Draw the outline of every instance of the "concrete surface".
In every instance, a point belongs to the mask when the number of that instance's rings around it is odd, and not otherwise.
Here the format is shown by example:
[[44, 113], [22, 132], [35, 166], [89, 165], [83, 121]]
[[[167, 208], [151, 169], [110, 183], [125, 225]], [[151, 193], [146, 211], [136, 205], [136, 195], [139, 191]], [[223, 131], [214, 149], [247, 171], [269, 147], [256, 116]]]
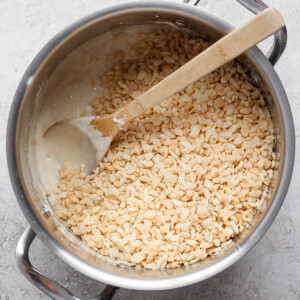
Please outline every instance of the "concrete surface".
[[[274, 0], [269, 2], [280, 10], [285, 18], [289, 35], [287, 48], [276, 69], [288, 94], [294, 116], [297, 141], [296, 161], [292, 182], [284, 204], [272, 227], [256, 247], [235, 265], [222, 273], [204, 282], [176, 290], [153, 292], [145, 292], [122, 289], [114, 299], [252, 299], [292, 300], [300, 298], [300, 204], [299, 200], [300, 156], [299, 134], [300, 128], [300, 51], [300, 8], [298, 0]], [[0, 0], [0, 125], [0, 290], [0, 299], [21, 300], [49, 299], [25, 279], [19, 272], [15, 263], [14, 253], [17, 242], [27, 223], [15, 199], [8, 176], [5, 153], [5, 139], [7, 118], [14, 92], [27, 66], [42, 46], [57, 32], [75, 20], [104, 6], [117, 2], [122, 0], [52, 0], [48, 1], [28, 0]], [[105, 285], [94, 281], [73, 270], [53, 255], [40, 241], [36, 240], [33, 245], [31, 255], [34, 263], [42, 270], [56, 279], [76, 294], [84, 296], [95, 296]], [[252, 15], [232, 0], [204, 0], [198, 5], [238, 25]], [[267, 48], [270, 42], [264, 44], [262, 48]]]

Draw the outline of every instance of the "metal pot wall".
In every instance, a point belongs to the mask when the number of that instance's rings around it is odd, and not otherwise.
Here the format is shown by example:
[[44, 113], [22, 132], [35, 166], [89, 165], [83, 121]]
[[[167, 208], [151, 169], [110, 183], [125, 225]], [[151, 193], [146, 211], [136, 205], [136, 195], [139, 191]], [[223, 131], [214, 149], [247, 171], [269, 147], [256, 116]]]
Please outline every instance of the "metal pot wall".
[[[202, 261], [186, 267], [174, 269], [152, 271], [127, 268], [122, 265], [114, 265], [99, 258], [85, 247], [82, 242], [74, 238], [71, 233], [65, 230], [46, 198], [37, 187], [36, 170], [32, 167], [29, 146], [29, 125], [33, 114], [36, 96], [43, 87], [44, 82], [53, 74], [56, 66], [72, 51], [87, 41], [115, 28], [149, 23], [175, 27], [179, 30], [186, 27], [213, 42], [234, 28], [229, 24], [220, 18], [187, 4], [167, 1], [140, 1], [117, 5], [101, 10], [78, 21], [61, 32], [48, 42], [29, 66], [18, 87], [11, 108], [7, 130], [7, 157], [10, 176], [17, 200], [30, 225], [23, 234], [17, 246], [17, 261], [20, 269], [27, 278], [45, 293], [54, 299], [78, 299], [58, 283], [45, 275], [31, 265], [28, 254], [30, 245], [36, 235], [60, 258], [74, 268], [92, 278], [110, 284], [96, 299], [108, 299], [113, 296], [117, 289], [115, 286], [132, 289], [149, 290], [158, 290], [176, 288], [192, 284], [206, 279], [224, 270], [237, 261], [259, 241], [269, 228], [283, 203], [291, 178], [294, 160], [295, 142], [293, 120], [288, 100], [283, 87], [273, 67], [284, 50], [286, 43], [286, 28], [275, 34], [274, 44], [267, 57], [255, 46], [240, 57], [239, 61], [244, 65], [253, 81], [261, 87], [270, 108], [276, 131], [276, 148], [277, 162], [274, 179], [271, 185], [266, 205], [255, 217], [252, 223], [228, 247], [217, 254]], [[255, 14], [266, 7], [260, 0], [238, 0]]]

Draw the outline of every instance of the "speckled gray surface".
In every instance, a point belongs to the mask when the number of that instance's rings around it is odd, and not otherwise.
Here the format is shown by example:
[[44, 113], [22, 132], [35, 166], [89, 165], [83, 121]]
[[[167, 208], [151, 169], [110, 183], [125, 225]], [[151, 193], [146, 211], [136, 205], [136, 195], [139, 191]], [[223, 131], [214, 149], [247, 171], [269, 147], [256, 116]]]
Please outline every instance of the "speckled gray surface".
[[[206, 281], [176, 290], [145, 292], [121, 289], [115, 299], [233, 299], [262, 299], [287, 300], [300, 299], [300, 204], [299, 200], [300, 156], [299, 134], [300, 128], [300, 30], [300, 11], [299, 0], [274, 0], [269, 2], [281, 11], [286, 21], [289, 36], [287, 48], [276, 69], [286, 89], [291, 105], [295, 121], [297, 146], [294, 173], [287, 197], [278, 216], [269, 231], [256, 247], [236, 264], [222, 273]], [[12, 190], [8, 176], [5, 153], [5, 135], [8, 113], [15, 89], [29, 63], [42, 46], [57, 32], [75, 20], [104, 6], [121, 1], [122, 0], [52, 0], [48, 1], [28, 0], [0, 0], [0, 98], [0, 264], [0, 299], [20, 300], [39, 299], [49, 299], [26, 280], [17, 269], [14, 257], [16, 244], [27, 223], [18, 206]], [[56, 279], [76, 294], [84, 296], [94, 296], [105, 286], [73, 270], [51, 253], [40, 241], [36, 240], [33, 244], [31, 254], [33, 262], [42, 270]], [[203, 0], [199, 6], [221, 16], [237, 26], [252, 15], [232, 0]], [[263, 49], [267, 48], [270, 42], [262, 44]]]

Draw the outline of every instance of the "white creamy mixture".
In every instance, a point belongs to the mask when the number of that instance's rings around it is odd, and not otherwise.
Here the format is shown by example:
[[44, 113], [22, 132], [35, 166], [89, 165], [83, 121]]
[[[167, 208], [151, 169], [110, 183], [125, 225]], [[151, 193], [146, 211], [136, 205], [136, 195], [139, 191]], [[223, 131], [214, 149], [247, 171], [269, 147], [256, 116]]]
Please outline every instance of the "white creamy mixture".
[[[103, 157], [106, 153], [111, 143], [112, 139], [111, 137], [103, 137], [101, 132], [97, 131], [99, 130], [94, 129], [94, 126], [90, 124], [90, 123], [94, 117], [93, 116], [91, 117], [84, 117], [77, 119], [71, 119], [68, 123], [73, 127], [74, 127], [82, 132], [81, 133], [85, 134], [93, 144], [95, 150], [95, 154], [94, 159], [95, 159], [94, 164], [99, 162]], [[88, 164], [86, 172], [90, 174], [90, 172], [94, 166], [90, 169]], [[89, 163], [92, 158], [91, 156], [88, 160]]]
[[[31, 123], [30, 143], [29, 144], [33, 153], [32, 163], [36, 164], [37, 175], [42, 187], [45, 191], [53, 189], [57, 185], [58, 171], [64, 162], [69, 162], [71, 166], [77, 166], [85, 162], [87, 170], [92, 170], [101, 155], [106, 152], [111, 140], [110, 138], [104, 138], [98, 146], [101, 151], [97, 153], [90, 140], [100, 143], [100, 137], [98, 132], [91, 133], [89, 137], [79, 129], [80, 123], [76, 127], [66, 124], [57, 126], [50, 131], [45, 138], [44, 133], [50, 126], [59, 121], [70, 118], [77, 118], [81, 116], [90, 116], [91, 112], [90, 101], [97, 95], [101, 94], [101, 87], [95, 84], [95, 82], [101, 74], [109, 70], [118, 58], [115, 61], [111, 56], [116, 50], [123, 50], [128, 53], [129, 45], [136, 40], [136, 28], [129, 27], [121, 30], [109, 32], [93, 39], [84, 44], [68, 55], [57, 67], [54, 72], [45, 84], [37, 98], [33, 117]], [[150, 25], [144, 25], [139, 27], [139, 31], [150, 31], [153, 27]], [[122, 38], [122, 32], [126, 33], [126, 44]], [[115, 119], [115, 120], [121, 127], [124, 121]]]
[[117, 123], [120, 128], [123, 128], [121, 127], [125, 124], [125, 120], [123, 119], [117, 119], [114, 115], [113, 122]]

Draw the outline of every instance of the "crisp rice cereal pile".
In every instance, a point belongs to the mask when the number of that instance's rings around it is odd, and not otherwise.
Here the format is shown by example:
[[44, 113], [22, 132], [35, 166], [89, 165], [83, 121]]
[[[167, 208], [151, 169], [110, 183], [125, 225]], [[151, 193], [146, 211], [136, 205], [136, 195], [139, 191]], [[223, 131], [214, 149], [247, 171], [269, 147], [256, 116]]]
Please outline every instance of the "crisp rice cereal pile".
[[[91, 175], [85, 176], [84, 167], [70, 169], [66, 163], [60, 171], [56, 194], [55, 208], [60, 218], [64, 220], [73, 233], [81, 238], [88, 246], [104, 256], [127, 262], [133, 266], [151, 269], [173, 268], [197, 262], [219, 251], [244, 229], [254, 216], [264, 200], [273, 174], [274, 158], [274, 130], [269, 113], [259, 90], [250, 83], [243, 68], [236, 62], [231, 62], [170, 98], [124, 128], [113, 142], [107, 154]], [[132, 60], [125, 61], [123, 51], [115, 52], [116, 63], [111, 71], [101, 76], [100, 83], [104, 92], [91, 102], [95, 115], [111, 113], [136, 97], [209, 46], [203, 39], [161, 30], [156, 32], [141, 34], [131, 50]]]

